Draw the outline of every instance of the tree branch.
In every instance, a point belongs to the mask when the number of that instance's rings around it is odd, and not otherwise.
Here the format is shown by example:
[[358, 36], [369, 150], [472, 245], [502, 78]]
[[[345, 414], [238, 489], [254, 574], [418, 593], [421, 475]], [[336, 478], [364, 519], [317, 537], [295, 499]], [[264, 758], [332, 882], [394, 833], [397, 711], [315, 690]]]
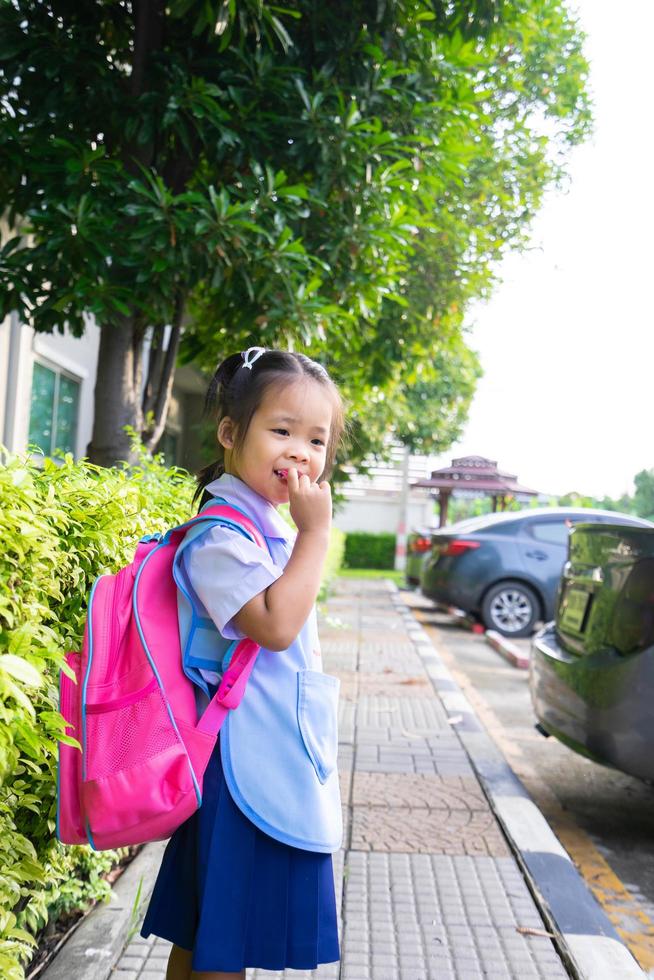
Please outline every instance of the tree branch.
[[145, 419], [149, 412], [154, 410], [157, 392], [164, 358], [164, 350], [163, 346], [165, 327], [160, 324], [153, 328], [153, 332], [149, 356], [147, 381], [144, 389], [142, 410]]
[[166, 351], [163, 367], [161, 371], [155, 402], [153, 427], [144, 438], [144, 443], [149, 452], [153, 452], [163, 434], [173, 385], [174, 373], [181, 336], [181, 331], [186, 302], [186, 294], [180, 291], [176, 298], [172, 326]]
[[134, 427], [137, 432], [142, 432], [144, 422], [141, 405], [141, 392], [143, 377], [143, 330], [142, 325], [135, 317], [132, 338], [132, 387], [134, 400], [135, 416]]

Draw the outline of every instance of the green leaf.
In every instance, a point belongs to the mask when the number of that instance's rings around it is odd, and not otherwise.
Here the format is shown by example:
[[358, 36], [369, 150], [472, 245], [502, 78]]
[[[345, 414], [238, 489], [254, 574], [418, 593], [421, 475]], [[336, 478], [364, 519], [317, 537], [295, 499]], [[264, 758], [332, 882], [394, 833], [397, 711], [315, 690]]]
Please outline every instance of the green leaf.
[[4, 654], [0, 656], [0, 668], [16, 679], [29, 686], [40, 687], [44, 681], [43, 677], [35, 667], [27, 661], [20, 657], [12, 654]]

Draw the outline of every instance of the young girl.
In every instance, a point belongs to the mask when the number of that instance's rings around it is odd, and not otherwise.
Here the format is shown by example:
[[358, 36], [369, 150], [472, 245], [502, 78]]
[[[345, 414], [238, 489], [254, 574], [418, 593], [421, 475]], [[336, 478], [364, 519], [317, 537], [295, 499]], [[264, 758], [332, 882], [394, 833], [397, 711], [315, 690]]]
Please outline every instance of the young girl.
[[[338, 679], [322, 673], [314, 604], [327, 550], [331, 519], [330, 473], [344, 426], [342, 402], [335, 386], [321, 365], [300, 354], [253, 347], [220, 363], [207, 394], [207, 407], [216, 410], [220, 459], [199, 473], [197, 494], [202, 507], [218, 498], [246, 514], [264, 534], [266, 551], [234, 527], [214, 526], [195, 535], [182, 549], [184, 580], [200, 622], [205, 624], [203, 649], [192, 659], [204, 701], [214, 693], [226, 662], [209, 663], [207, 637], [213, 629], [213, 651], [247, 635], [261, 646], [241, 704], [223, 723], [216, 750], [205, 773], [202, 807], [173, 834], [167, 846], [141, 934], [153, 933], [173, 942], [166, 980], [244, 978], [246, 967], [313, 970], [319, 963], [339, 960], [339, 950], [331, 853], [340, 847], [342, 829], [336, 760]], [[288, 501], [297, 537], [276, 510]]]

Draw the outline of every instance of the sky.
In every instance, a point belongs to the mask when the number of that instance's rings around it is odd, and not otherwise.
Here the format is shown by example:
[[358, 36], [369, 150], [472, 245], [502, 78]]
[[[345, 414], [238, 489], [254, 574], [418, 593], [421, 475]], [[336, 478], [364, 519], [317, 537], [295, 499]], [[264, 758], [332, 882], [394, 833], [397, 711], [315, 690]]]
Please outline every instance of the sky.
[[654, 469], [654, 302], [653, 289], [654, 179], [651, 39], [654, 34], [654, 1], [622, 0], [619, 6], [608, 0], [580, 0], [572, 5], [588, 38], [585, 51], [591, 63], [591, 90], [594, 100], [595, 131], [592, 140], [572, 152], [569, 167], [570, 181], [566, 191], [550, 192], [534, 225], [529, 252], [508, 256], [498, 269], [501, 281], [489, 302], [472, 307], [468, 320], [472, 327], [468, 342], [480, 355], [483, 371], [462, 439], [434, 464], [446, 466], [453, 457], [474, 454], [497, 460], [499, 468], [517, 475], [521, 484], [547, 494], [577, 493], [616, 497], [633, 490], [633, 476], [642, 469]]

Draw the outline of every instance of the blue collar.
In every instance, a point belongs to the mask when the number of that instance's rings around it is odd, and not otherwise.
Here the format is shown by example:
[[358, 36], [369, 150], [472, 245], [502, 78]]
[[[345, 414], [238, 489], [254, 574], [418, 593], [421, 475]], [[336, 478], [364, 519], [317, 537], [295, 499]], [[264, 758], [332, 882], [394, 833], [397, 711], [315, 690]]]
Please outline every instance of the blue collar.
[[253, 490], [239, 478], [229, 474], [224, 474], [205, 487], [206, 491], [213, 496], [223, 497], [229, 502], [239, 507], [251, 517], [266, 537], [287, 540], [293, 540], [296, 534], [291, 527], [268, 500]]

